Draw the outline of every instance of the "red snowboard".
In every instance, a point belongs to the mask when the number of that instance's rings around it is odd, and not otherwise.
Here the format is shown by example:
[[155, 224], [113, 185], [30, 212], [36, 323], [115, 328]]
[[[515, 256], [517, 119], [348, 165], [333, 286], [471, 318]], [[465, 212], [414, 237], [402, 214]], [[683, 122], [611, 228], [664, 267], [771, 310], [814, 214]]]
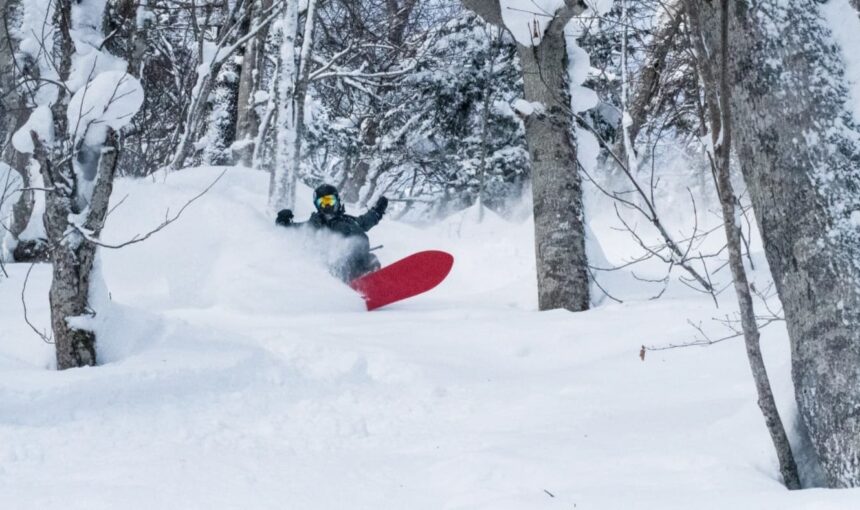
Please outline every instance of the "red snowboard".
[[424, 251], [409, 256], [381, 269], [363, 276], [352, 281], [349, 286], [364, 296], [368, 311], [429, 291], [443, 281], [449, 273], [453, 265], [454, 259], [452, 255], [441, 251]]

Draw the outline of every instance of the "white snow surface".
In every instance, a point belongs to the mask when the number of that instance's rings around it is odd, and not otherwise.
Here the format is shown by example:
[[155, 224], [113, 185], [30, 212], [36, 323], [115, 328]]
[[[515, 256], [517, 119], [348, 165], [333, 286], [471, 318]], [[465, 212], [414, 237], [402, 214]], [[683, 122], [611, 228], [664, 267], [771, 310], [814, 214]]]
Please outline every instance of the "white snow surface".
[[[537, 46], [542, 42], [542, 38], [554, 16], [565, 4], [567, 0], [500, 0], [500, 6], [503, 22], [518, 43], [525, 46]], [[614, 0], [585, 0], [586, 10], [580, 15], [587, 16], [604, 14], [611, 9]]]
[[[856, 509], [860, 491], [787, 491], [779, 484], [775, 455], [758, 410], [742, 341], [730, 341], [711, 347], [650, 352], [640, 361], [639, 346], [684, 342], [694, 338], [689, 319], [718, 334], [710, 318], [732, 312], [731, 295], [716, 310], [708, 298], [675, 284], [657, 301], [622, 269], [607, 279], [626, 300], [581, 313], [536, 311], [532, 226], [487, 214], [481, 225], [471, 209], [424, 230], [387, 219], [370, 233], [384, 264], [425, 248], [453, 252], [456, 266], [447, 281], [430, 293], [368, 314], [358, 296], [328, 274], [312, 255], [317, 242], [276, 226], [265, 212], [268, 175], [244, 169], [232, 169], [176, 222], [143, 243], [117, 251], [102, 250], [99, 267], [107, 287], [97, 288], [97, 302], [106, 301], [92, 323], [99, 333], [100, 367], [53, 372], [53, 352], [24, 323], [20, 298], [27, 265], [7, 265], [11, 279], [0, 281], [0, 507], [12, 509], [371, 509]], [[220, 169], [201, 167], [147, 180], [118, 180], [114, 202], [129, 197], [110, 215], [104, 239], [111, 244], [150, 230], [216, 178]], [[762, 332], [765, 354], [786, 422], [794, 423], [785, 330], [773, 325]], [[29, 318], [39, 329], [48, 327], [49, 266], [35, 266], [26, 290]], [[630, 251], [599, 217], [591, 223], [607, 259], [617, 262]], [[310, 214], [310, 190], [301, 188], [298, 219]], [[657, 275], [639, 267], [639, 277]]]
[[860, 55], [857, 50], [860, 46], [860, 15], [848, 0], [829, 0], [820, 7], [821, 12], [829, 27], [835, 40], [839, 46], [845, 63], [845, 71], [852, 104], [847, 106], [853, 114], [855, 122], [860, 123]]
[[30, 154], [34, 152], [35, 147], [31, 133], [35, 132], [38, 137], [47, 144], [53, 144], [54, 138], [53, 117], [49, 105], [42, 105], [34, 108], [28, 119], [12, 136], [12, 143], [15, 149], [20, 152]]
[[564, 6], [564, 0], [500, 0], [500, 5], [503, 22], [518, 43], [525, 46], [535, 46], [539, 45], [545, 32], [557, 11]]

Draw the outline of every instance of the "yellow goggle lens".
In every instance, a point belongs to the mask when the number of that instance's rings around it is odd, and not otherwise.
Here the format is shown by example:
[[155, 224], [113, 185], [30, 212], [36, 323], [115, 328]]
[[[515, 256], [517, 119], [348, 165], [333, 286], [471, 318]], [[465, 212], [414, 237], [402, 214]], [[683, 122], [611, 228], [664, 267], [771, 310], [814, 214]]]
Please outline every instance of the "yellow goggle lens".
[[334, 195], [325, 195], [317, 199], [317, 205], [320, 207], [327, 207], [336, 205], [337, 201], [337, 197]]

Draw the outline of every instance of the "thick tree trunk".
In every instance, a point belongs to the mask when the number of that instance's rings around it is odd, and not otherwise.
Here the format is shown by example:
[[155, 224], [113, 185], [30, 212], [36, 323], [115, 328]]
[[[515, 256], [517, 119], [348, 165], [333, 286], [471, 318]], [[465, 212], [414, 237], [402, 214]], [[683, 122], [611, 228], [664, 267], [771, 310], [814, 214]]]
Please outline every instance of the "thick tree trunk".
[[[732, 92], [733, 121], [737, 132], [738, 154], [762, 234], [765, 250], [784, 309], [792, 350], [792, 372], [799, 410], [830, 487], [860, 487], [860, 269], [860, 141], [860, 126], [852, 114], [843, 53], [855, 48], [840, 48], [822, 19], [820, 3], [814, 0], [736, 0], [732, 2], [731, 33], [731, 70], [736, 80]], [[709, 2], [699, 0], [705, 38], [711, 48], [716, 48], [719, 38], [718, 16]]]
[[[75, 322], [81, 319], [94, 316], [96, 312], [91, 303], [91, 286], [97, 247], [90, 239], [98, 237], [103, 227], [115, 175], [118, 150], [116, 134], [110, 132], [101, 155], [93, 194], [83, 210], [77, 204], [72, 192], [59, 183], [58, 179], [68, 175], [66, 171], [53, 165], [43, 144], [34, 136], [35, 156], [41, 167], [45, 181], [58, 190], [47, 194], [45, 221], [49, 237], [53, 277], [49, 295], [52, 329], [56, 349], [57, 369], [96, 365], [96, 339], [95, 332]], [[87, 234], [87, 238], [69, 220], [83, 212], [87, 214], [85, 222], [81, 227]]]
[[[747, 354], [758, 396], [758, 403], [776, 451], [784, 484], [792, 490], [801, 488], [799, 474], [790, 443], [777, 407], [768, 376], [760, 345], [760, 335], [755, 313], [751, 290], [743, 260], [743, 248], [741, 227], [738, 221], [737, 211], [740, 206], [731, 181], [730, 165], [732, 149], [731, 90], [728, 68], [728, 7], [730, 0], [721, 0], [719, 62], [711, 52], [711, 58], [703, 58], [708, 53], [700, 36], [693, 39], [704, 87], [711, 106], [710, 111], [711, 140], [713, 148], [712, 164], [719, 198], [722, 208], [724, 228], [726, 233], [730, 269], [738, 302]], [[698, 7], [695, 1], [691, 1], [688, 10], [688, 18], [693, 31], [699, 34], [701, 23]]]
[[[33, 154], [44, 181], [46, 201], [44, 217], [53, 268], [53, 277], [49, 296], [50, 300], [52, 329], [56, 352], [58, 370], [96, 364], [96, 336], [84, 319], [95, 314], [90, 291], [98, 238], [104, 224], [116, 169], [118, 143], [116, 134], [109, 129], [103, 146], [95, 148], [77, 145], [69, 133], [67, 113], [70, 98], [67, 89], [58, 87], [57, 96], [51, 107], [55, 139], [50, 145], [34, 131], [30, 133], [34, 148]], [[72, 38], [72, 0], [56, 0], [52, 22], [56, 32], [51, 53], [60, 81], [66, 81], [70, 75], [74, 45]], [[75, 169], [74, 161], [81, 162], [80, 154], [82, 150], [99, 152], [97, 167], [93, 176]]]
[[523, 71], [525, 100], [544, 105], [545, 111], [531, 114], [525, 120], [526, 138], [530, 156], [534, 213], [539, 305], [541, 310], [563, 308], [574, 311], [589, 309], [589, 289], [585, 243], [581, 177], [578, 171], [576, 146], [571, 138], [569, 103], [565, 77], [567, 66], [564, 33], [561, 29], [556, 33], [548, 32], [539, 47], [519, 46], [520, 61]]
[[[550, 23], [539, 45], [533, 47], [517, 44], [523, 76], [525, 99], [539, 107], [525, 119], [526, 136], [531, 162], [539, 306], [541, 310], [560, 308], [576, 311], [589, 309], [589, 288], [581, 178], [578, 170], [576, 145], [572, 137], [572, 121], [567, 81], [567, 59], [564, 29], [571, 18], [586, 7], [579, 2], [569, 0]], [[491, 23], [502, 26], [502, 17], [498, 0], [464, 0], [464, 4]]]

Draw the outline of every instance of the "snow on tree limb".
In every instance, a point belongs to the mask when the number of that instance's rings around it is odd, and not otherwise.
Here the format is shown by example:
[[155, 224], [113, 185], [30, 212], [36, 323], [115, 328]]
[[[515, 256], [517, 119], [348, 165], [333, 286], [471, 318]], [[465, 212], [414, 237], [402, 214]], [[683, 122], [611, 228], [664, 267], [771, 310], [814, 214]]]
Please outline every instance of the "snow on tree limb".
[[127, 125], [143, 104], [144, 92], [140, 82], [132, 76], [124, 72], [108, 71], [98, 75], [74, 94], [69, 103], [67, 115], [68, 123], [76, 138], [91, 146], [97, 146], [104, 143], [109, 129], [120, 130]]

